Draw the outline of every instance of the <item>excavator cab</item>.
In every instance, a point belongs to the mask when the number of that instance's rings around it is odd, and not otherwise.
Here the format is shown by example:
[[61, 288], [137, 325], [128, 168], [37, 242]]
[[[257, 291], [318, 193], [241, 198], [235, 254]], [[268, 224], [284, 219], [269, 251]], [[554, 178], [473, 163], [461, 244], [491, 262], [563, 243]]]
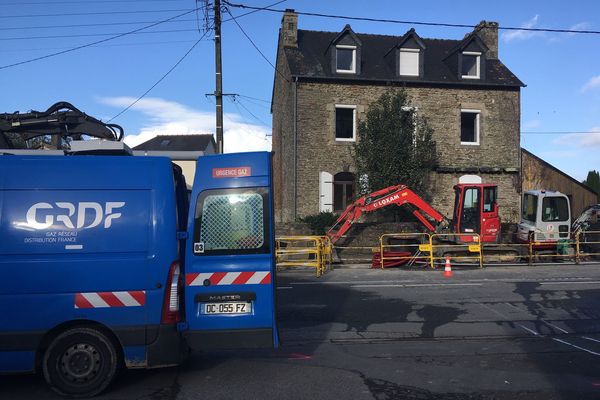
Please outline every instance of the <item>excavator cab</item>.
[[[476, 233], [480, 235], [480, 241], [484, 243], [495, 243], [499, 242], [500, 236], [500, 226], [499, 209], [497, 201], [497, 186], [490, 184], [459, 184], [454, 186], [455, 196], [454, 209], [452, 223], [453, 231], [457, 233]], [[470, 241], [466, 237], [461, 241]]]

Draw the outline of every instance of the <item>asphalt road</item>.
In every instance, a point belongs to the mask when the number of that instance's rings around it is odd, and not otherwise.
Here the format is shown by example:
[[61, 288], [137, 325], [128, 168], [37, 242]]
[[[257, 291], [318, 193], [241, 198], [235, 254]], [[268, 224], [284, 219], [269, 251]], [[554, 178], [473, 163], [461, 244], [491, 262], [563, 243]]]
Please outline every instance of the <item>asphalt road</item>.
[[[600, 399], [600, 265], [559, 265], [539, 267], [503, 267], [457, 271], [452, 278], [444, 278], [441, 271], [337, 269], [317, 280], [310, 271], [288, 271], [279, 274], [278, 287], [279, 316], [282, 347], [275, 351], [245, 351], [196, 354], [181, 367], [151, 371], [126, 371], [101, 399], [421, 399], [477, 400], [482, 399]], [[56, 399], [39, 376], [0, 377], [0, 399]]]

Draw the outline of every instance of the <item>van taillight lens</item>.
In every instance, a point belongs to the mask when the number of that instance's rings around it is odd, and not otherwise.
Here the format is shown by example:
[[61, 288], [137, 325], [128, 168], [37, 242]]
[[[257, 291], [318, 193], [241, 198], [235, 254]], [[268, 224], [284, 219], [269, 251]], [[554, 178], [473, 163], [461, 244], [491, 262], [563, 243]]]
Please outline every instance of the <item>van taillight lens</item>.
[[166, 324], [170, 324], [179, 322], [180, 292], [180, 267], [178, 262], [174, 262], [170, 268], [166, 286], [163, 310], [162, 319], [162, 323]]

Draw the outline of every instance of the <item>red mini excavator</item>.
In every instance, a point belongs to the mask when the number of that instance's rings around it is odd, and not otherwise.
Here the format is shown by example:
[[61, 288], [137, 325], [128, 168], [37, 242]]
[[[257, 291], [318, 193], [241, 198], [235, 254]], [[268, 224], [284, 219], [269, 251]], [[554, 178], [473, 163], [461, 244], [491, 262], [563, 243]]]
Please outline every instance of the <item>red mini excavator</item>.
[[375, 211], [384, 207], [393, 205], [410, 207], [414, 216], [430, 231], [438, 233], [450, 227], [450, 232], [465, 234], [460, 237], [460, 241], [465, 242], [474, 241], [468, 237], [468, 233], [479, 234], [481, 243], [498, 243], [500, 238], [500, 227], [499, 208], [497, 202], [497, 186], [492, 184], [459, 184], [454, 186], [455, 194], [453, 217], [450, 221], [405, 185], [395, 185], [374, 192], [359, 198], [344, 211], [326, 234], [333, 243], [340, 239], [363, 214]]

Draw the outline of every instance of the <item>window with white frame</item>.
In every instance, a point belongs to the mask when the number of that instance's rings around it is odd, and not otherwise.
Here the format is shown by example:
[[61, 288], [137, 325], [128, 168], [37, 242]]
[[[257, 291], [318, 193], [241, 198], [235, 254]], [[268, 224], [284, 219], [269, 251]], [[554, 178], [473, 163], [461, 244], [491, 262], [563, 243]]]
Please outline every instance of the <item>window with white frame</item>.
[[356, 46], [340, 45], [336, 45], [336, 73], [356, 73]]
[[480, 79], [480, 69], [481, 53], [477, 52], [462, 52], [462, 78], [469, 79]]
[[461, 109], [460, 134], [461, 144], [466, 145], [479, 145], [480, 137], [480, 110], [468, 109]]
[[335, 105], [335, 139], [338, 141], [355, 141], [356, 137], [356, 106], [352, 105]]
[[419, 59], [420, 49], [415, 49], [401, 48], [399, 54], [399, 74], [402, 76], [419, 76]]

